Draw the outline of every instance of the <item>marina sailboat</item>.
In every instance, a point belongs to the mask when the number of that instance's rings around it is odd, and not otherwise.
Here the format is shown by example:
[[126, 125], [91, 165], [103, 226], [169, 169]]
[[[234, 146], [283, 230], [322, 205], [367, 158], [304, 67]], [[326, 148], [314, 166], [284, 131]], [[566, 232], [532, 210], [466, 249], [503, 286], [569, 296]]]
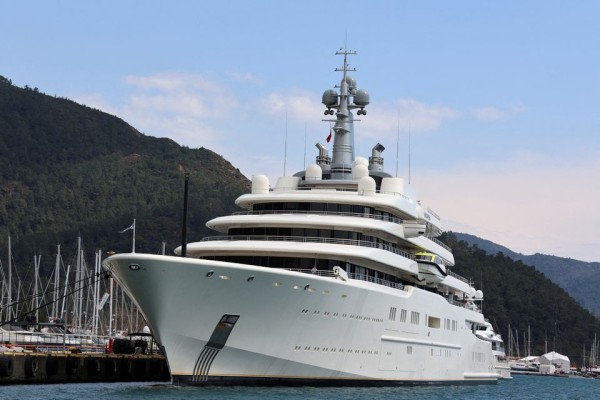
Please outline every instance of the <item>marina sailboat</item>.
[[354, 114], [366, 116], [370, 97], [349, 74], [348, 57], [357, 53], [341, 49], [336, 54], [343, 56], [340, 84], [322, 94], [325, 115], [331, 115], [333, 146], [331, 157], [326, 146], [318, 142], [316, 162], [292, 176], [280, 176], [273, 188], [265, 175], [253, 175], [251, 193], [240, 196], [235, 203], [245, 211], [212, 219], [206, 224], [219, 234], [175, 249], [175, 256], [134, 253], [115, 254], [104, 260], [103, 265], [135, 301], [167, 356], [173, 383], [181, 385], [392, 385], [496, 383], [498, 376], [491, 342], [478, 336], [475, 331], [486, 322], [477, 301], [483, 300], [483, 292], [474, 289], [468, 281], [449, 270], [455, 264], [451, 249], [435, 238], [443, 232], [439, 216], [423, 204], [409, 183], [384, 171], [383, 145], [376, 143], [369, 159], [354, 156]]

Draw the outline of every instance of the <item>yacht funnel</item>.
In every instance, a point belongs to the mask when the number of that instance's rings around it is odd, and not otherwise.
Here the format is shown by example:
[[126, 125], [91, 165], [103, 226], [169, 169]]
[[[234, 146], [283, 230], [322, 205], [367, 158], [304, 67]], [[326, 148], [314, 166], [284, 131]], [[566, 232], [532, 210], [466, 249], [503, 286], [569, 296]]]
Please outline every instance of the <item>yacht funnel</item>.
[[385, 147], [379, 143], [376, 143], [378, 144], [374, 146], [372, 150], [372, 155], [369, 159], [369, 170], [372, 171], [383, 171], [383, 164], [384, 160], [381, 156], [381, 152], [385, 151]]

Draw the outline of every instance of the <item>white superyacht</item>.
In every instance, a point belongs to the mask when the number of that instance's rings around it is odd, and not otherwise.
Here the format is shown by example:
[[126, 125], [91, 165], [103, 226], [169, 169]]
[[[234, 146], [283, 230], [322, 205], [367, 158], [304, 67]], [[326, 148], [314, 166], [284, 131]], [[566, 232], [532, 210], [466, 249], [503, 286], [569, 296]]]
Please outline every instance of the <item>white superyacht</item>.
[[102, 264], [138, 304], [157, 340], [164, 346], [173, 383], [183, 385], [393, 385], [494, 383], [498, 380], [490, 341], [477, 337], [475, 328], [486, 323], [477, 303], [484, 296], [464, 279], [447, 270], [455, 264], [450, 249], [434, 238], [442, 233], [440, 217], [423, 205], [408, 183], [383, 171], [382, 144], [375, 145], [368, 160], [354, 155], [354, 112], [366, 116], [369, 97], [348, 74], [347, 58], [355, 52], [339, 50], [344, 59], [339, 86], [324, 92], [325, 115], [334, 115], [332, 157], [325, 145], [318, 143], [319, 155], [304, 171], [279, 178], [273, 188], [265, 175], [254, 175], [251, 193], [240, 196], [235, 203], [245, 211], [211, 220], [206, 225], [221, 234], [175, 249], [176, 256], [133, 253], [112, 255]]

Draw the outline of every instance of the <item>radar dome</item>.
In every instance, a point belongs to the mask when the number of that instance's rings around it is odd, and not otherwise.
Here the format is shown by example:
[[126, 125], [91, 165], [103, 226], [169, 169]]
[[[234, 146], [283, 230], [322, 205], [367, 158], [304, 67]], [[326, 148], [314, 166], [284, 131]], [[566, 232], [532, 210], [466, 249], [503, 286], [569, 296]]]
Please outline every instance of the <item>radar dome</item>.
[[360, 179], [369, 175], [369, 171], [367, 166], [360, 164], [358, 164], [353, 167], [352, 171], [352, 175], [353, 179]]
[[369, 95], [367, 91], [362, 89], [360, 89], [356, 91], [356, 92], [353, 99], [355, 104], [359, 106], [363, 106], [363, 107], [369, 104], [370, 100], [370, 99]]
[[350, 89], [351, 88], [356, 88], [356, 80], [350, 76], [348, 74], [345, 79], [346, 82]]
[[375, 181], [372, 177], [368, 176], [363, 176], [360, 180], [358, 184], [358, 194], [360, 195], [369, 196], [373, 196], [376, 192], [376, 185]]
[[354, 161], [353, 166], [361, 165], [368, 166], [368, 160], [364, 157], [358, 156], [360, 157], [356, 157]]
[[252, 193], [255, 194], [261, 194], [268, 193], [269, 191], [269, 180], [267, 176], [263, 175], [254, 175], [252, 181]]
[[384, 177], [381, 184], [381, 192], [391, 193], [404, 194], [404, 181], [402, 178], [392, 177]]
[[282, 176], [278, 178], [274, 191], [278, 192], [291, 190], [295, 190], [298, 186], [300, 182], [300, 178], [295, 176]]
[[322, 96], [322, 102], [325, 106], [330, 107], [338, 104], [338, 93], [333, 89], [329, 89], [325, 91], [324, 92]]
[[475, 295], [475, 299], [482, 300], [483, 298], [483, 292], [480, 290], [476, 290]]
[[322, 178], [322, 170], [320, 166], [316, 164], [311, 164], [306, 168], [305, 179], [308, 180], [321, 180]]

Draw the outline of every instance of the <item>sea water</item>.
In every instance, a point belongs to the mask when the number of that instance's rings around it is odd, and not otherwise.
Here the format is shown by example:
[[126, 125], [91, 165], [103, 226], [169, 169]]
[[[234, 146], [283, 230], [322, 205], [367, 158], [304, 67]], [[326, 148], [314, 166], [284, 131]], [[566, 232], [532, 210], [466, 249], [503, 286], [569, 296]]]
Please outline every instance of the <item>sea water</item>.
[[515, 399], [523, 400], [568, 399], [592, 399], [600, 397], [600, 379], [532, 376], [515, 376], [511, 381], [500, 381], [495, 385], [376, 388], [330, 388], [294, 387], [178, 387], [167, 384], [149, 382], [143, 383], [56, 384], [48, 385], [22, 385], [0, 386], [0, 399], [89, 400], [127, 399], [144, 400], [158, 399], [171, 400], [223, 400], [238, 399], [261, 400], [279, 399], [294, 400], [319, 399], [336, 400], [364, 399], [383, 400], [424, 400], [428, 399], [455, 400], [474, 400]]

